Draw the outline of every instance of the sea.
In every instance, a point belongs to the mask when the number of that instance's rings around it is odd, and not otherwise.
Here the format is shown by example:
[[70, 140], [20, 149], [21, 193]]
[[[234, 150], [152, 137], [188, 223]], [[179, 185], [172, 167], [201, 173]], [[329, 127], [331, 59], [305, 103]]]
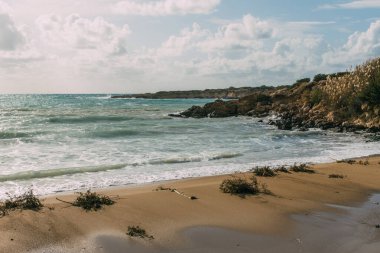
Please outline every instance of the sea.
[[32, 189], [37, 195], [47, 195], [62, 192], [67, 192], [106, 187], [132, 185], [169, 180], [224, 174], [248, 170], [256, 166], [274, 166], [308, 162], [312, 163], [331, 162], [337, 160], [380, 153], [380, 142], [369, 142], [362, 134], [346, 133], [338, 133], [316, 129], [304, 132], [278, 130], [257, 118], [245, 117], [190, 119], [169, 117], [168, 114], [180, 112], [194, 105], [202, 105], [213, 100], [199, 99], [111, 99], [110, 95], [101, 94], [91, 95], [0, 95], [0, 199], [6, 198], [7, 194], [20, 194]]

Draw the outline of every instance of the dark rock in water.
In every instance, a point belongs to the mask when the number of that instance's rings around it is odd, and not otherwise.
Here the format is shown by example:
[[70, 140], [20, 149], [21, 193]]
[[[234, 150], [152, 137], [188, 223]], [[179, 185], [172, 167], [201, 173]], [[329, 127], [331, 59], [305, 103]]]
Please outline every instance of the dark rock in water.
[[174, 115], [172, 114], [168, 116], [177, 117], [182, 117], [189, 118], [187, 117], [197, 118], [201, 118], [208, 117], [213, 118], [224, 117], [237, 116], [237, 105], [233, 101], [229, 101], [217, 100], [215, 102], [209, 103], [202, 107], [198, 106], [193, 106], [185, 111], [180, 113], [179, 115]]
[[175, 117], [180, 118], [186, 118], [180, 114], [168, 114], [169, 117], [172, 117], [177, 118]]
[[234, 101], [230, 101], [216, 100], [215, 102], [209, 103], [204, 106], [204, 110], [206, 111], [207, 116], [213, 118], [226, 117], [237, 116], [237, 106], [235, 102]]
[[207, 115], [206, 111], [203, 107], [197, 106], [192, 106], [192, 107], [185, 111], [179, 114], [183, 117], [202, 118], [207, 117]]

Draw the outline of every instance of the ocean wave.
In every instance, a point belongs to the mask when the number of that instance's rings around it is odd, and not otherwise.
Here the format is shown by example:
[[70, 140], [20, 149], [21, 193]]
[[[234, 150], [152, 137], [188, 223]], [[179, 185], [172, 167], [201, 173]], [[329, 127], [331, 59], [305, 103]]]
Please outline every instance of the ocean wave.
[[13, 181], [23, 181], [33, 179], [50, 178], [54, 177], [70, 175], [84, 173], [90, 173], [121, 169], [125, 167], [125, 165], [121, 164], [119, 165], [103, 166], [81, 167], [68, 168], [54, 169], [35, 171], [27, 171], [6, 175], [0, 175], [0, 182]]
[[50, 118], [47, 120], [51, 123], [72, 124], [83, 123], [87, 123], [108, 122], [118, 122], [131, 120], [131, 117], [123, 116], [83, 116], [81, 117], [56, 117]]
[[221, 153], [223, 154], [218, 154], [206, 156], [200, 156], [178, 157], [157, 159], [153, 159], [145, 161], [139, 163], [111, 165], [101, 166], [79, 167], [65, 168], [54, 169], [26, 171], [12, 174], [4, 175], [0, 175], [0, 182], [15, 181], [24, 181], [33, 179], [52, 178], [60, 176], [67, 176], [76, 174], [89, 173], [94, 173], [107, 171], [114, 170], [119, 170], [127, 167], [128, 166], [160, 165], [169, 164], [174, 164], [194, 162], [199, 162], [204, 160], [209, 161], [213, 160], [226, 159], [241, 156], [241, 154], [235, 153]]
[[[144, 133], [142, 132], [134, 130], [112, 130], [110, 131], [97, 131], [90, 134], [91, 137], [104, 138], [115, 138], [129, 136], [133, 136], [142, 135]], [[147, 133], [145, 132], [144, 132], [145, 135]]]
[[29, 137], [30, 135], [30, 134], [22, 132], [0, 132], [0, 139], [11, 139], [22, 138]]
[[238, 153], [223, 153], [225, 154], [216, 155], [210, 158], [209, 160], [215, 160], [228, 159], [242, 156], [242, 154]]
[[184, 157], [175, 157], [160, 159], [154, 159], [149, 161], [148, 164], [154, 165], [163, 164], [167, 164], [188, 163], [194, 162], [209, 161], [225, 159], [228, 159], [238, 157], [243, 155], [239, 153], [221, 153], [219, 154], [203, 155], [199, 155]]

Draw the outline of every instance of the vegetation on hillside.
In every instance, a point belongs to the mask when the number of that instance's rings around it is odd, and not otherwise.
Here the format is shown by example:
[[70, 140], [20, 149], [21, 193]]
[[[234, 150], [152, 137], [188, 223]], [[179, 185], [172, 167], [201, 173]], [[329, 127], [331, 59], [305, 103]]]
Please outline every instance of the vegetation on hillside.
[[335, 77], [327, 76], [326, 85], [322, 87], [326, 100], [327, 104], [337, 109], [343, 108], [346, 109], [350, 109], [350, 112], [356, 114], [361, 113], [365, 106], [372, 106], [380, 104], [380, 58], [376, 58], [356, 67], [355, 69], [342, 76]]
[[208, 117], [212, 118], [237, 116], [241, 115], [259, 117], [266, 117], [272, 115], [278, 115], [277, 119], [269, 120], [269, 124], [277, 126], [280, 130], [290, 130], [295, 129], [306, 130], [310, 128], [333, 129], [337, 131], [354, 131], [366, 129], [370, 132], [380, 132], [380, 58], [375, 58], [364, 63], [347, 72], [341, 72], [330, 74], [316, 74], [313, 79], [307, 78], [298, 79], [292, 86], [265, 87], [237, 100], [226, 101], [220, 100], [202, 106], [194, 106], [179, 114], [170, 116], [179, 117], [188, 117], [199, 118]]

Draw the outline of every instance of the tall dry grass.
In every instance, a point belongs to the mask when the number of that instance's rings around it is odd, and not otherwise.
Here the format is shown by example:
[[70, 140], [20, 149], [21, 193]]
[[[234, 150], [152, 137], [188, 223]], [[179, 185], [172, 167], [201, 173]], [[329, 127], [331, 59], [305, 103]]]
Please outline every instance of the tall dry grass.
[[328, 76], [325, 84], [322, 89], [327, 96], [328, 104], [336, 108], [349, 108], [356, 107], [358, 110], [362, 104], [380, 104], [380, 58], [375, 58], [355, 67], [355, 69], [340, 77], [334, 77]]

